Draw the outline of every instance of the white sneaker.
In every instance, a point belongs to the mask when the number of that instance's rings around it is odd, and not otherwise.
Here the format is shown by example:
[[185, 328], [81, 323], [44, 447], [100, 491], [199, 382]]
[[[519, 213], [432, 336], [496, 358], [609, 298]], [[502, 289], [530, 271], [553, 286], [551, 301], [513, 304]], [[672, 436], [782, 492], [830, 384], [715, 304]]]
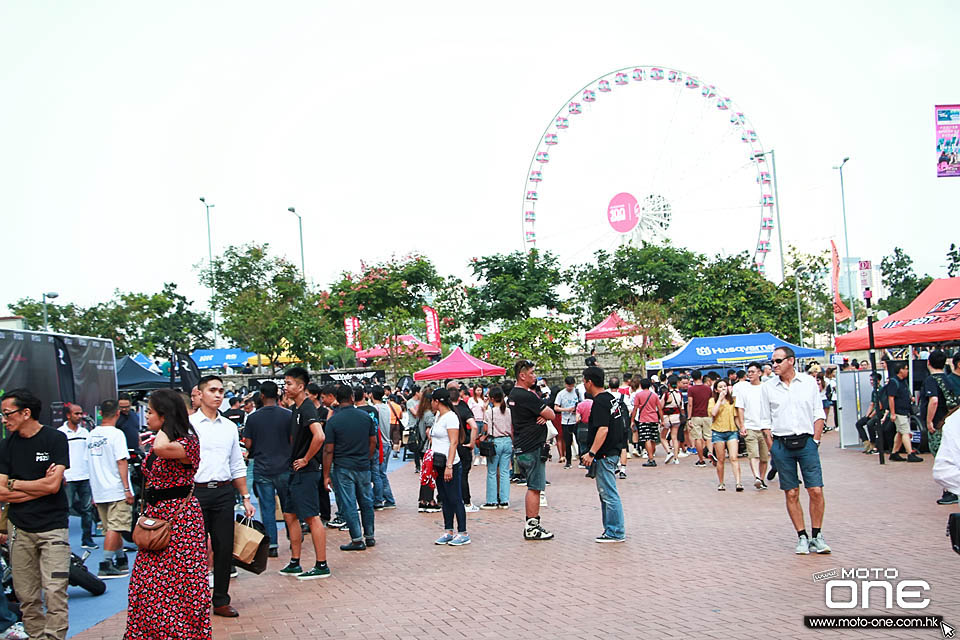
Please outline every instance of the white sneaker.
[[480, 509], [476, 506], [471, 503], [465, 505], [465, 510], [467, 513], [471, 513], [478, 512]]
[[671, 463], [677, 465], [681, 463], [680, 462], [679, 457], [674, 457]]
[[685, 451], [681, 451], [678, 455], [682, 458], [688, 457], [690, 454]]
[[669, 452], [665, 458], [664, 463], [665, 464], [669, 464], [674, 457], [674, 456], [673, 452]]
[[473, 458], [472, 466], [479, 466], [481, 459], [481, 458], [482, 457], [478, 456]]
[[805, 536], [800, 536], [796, 546], [795, 553], [799, 555], [809, 555], [810, 551], [810, 544], [809, 539]]
[[641, 456], [639, 456], [643, 459], [648, 459], [648, 454], [646, 450], [644, 450], [641, 454]]
[[0, 640], [29, 640], [29, 637], [24, 628], [22, 622], [16, 622], [7, 628], [3, 635], [0, 635]]

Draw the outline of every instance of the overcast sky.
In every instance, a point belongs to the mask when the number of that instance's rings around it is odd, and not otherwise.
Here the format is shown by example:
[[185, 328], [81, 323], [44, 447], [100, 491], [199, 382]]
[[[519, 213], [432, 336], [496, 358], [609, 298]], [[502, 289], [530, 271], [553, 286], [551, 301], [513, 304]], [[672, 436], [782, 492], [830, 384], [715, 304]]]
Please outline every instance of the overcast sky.
[[[958, 1], [892, 2], [487, 2], [460, 10], [461, 3], [236, 2], [82, 3], [4, 0], [0, 5], [0, 210], [4, 226], [0, 304], [54, 289], [63, 301], [87, 305], [108, 299], [114, 289], [152, 291], [171, 280], [204, 305], [206, 297], [193, 268], [208, 255], [203, 196], [211, 203], [213, 250], [249, 241], [266, 242], [298, 264], [297, 221], [287, 206], [303, 214], [307, 276], [326, 285], [341, 271], [415, 249], [429, 255], [443, 272], [464, 276], [469, 257], [521, 248], [522, 191], [530, 158], [550, 118], [579, 87], [614, 68], [658, 64], [686, 71], [717, 85], [746, 112], [766, 149], [776, 149], [784, 240], [811, 251], [827, 247], [833, 237], [843, 255], [839, 176], [831, 167], [850, 155], [844, 171], [851, 254], [878, 260], [898, 245], [914, 257], [920, 271], [942, 276], [948, 242], [960, 242], [960, 178], [935, 178], [934, 104], [960, 102], [960, 82], [955, 39], [960, 10]], [[603, 223], [613, 185], [601, 184], [591, 173], [578, 180], [574, 155], [559, 147], [551, 169], [569, 171], [562, 187]], [[580, 137], [576, 157], [581, 160], [615, 150], [618, 139]], [[714, 220], [706, 213], [677, 245], [708, 244]], [[757, 221], [731, 218], [730, 224], [745, 224], [744, 240], [716, 248], [732, 254], [755, 244]], [[661, 125], [624, 117], [615, 111], [590, 116], [624, 129]]]

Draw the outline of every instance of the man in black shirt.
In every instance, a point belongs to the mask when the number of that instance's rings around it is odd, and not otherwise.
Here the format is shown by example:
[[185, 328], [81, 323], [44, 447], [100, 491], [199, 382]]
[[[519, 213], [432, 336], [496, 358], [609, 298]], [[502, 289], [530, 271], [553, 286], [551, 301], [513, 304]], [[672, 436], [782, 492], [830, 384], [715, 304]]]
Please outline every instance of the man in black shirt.
[[261, 386], [260, 391], [263, 407], [248, 415], [244, 429], [244, 443], [253, 462], [253, 477], [264, 526], [270, 542], [269, 557], [278, 557], [278, 538], [274, 506], [278, 495], [282, 511], [286, 511], [290, 474], [291, 447], [290, 434], [292, 415], [288, 409], [278, 406], [279, 391], [275, 382], [267, 380]]
[[[920, 417], [928, 431], [928, 443], [932, 454], [936, 455], [942, 438], [942, 430], [947, 410], [945, 398], [936, 377], [944, 378], [944, 368], [946, 364], [946, 352], [936, 349], [930, 353], [927, 362], [929, 375], [924, 380], [921, 391], [920, 404]], [[942, 505], [957, 504], [958, 500], [957, 496], [945, 489], [937, 503]]]
[[350, 386], [344, 385], [336, 390], [337, 412], [326, 424], [324, 454], [324, 485], [332, 491], [334, 484], [333, 477], [337, 478], [338, 492], [338, 504], [351, 534], [351, 543], [339, 546], [342, 551], [362, 550], [375, 545], [374, 528], [374, 509], [370, 460], [377, 447], [377, 428], [370, 414], [353, 406], [355, 392]]
[[894, 461], [901, 461], [905, 459], [898, 453], [901, 442], [907, 454], [906, 462], [922, 462], [923, 459], [913, 452], [911, 440], [910, 417], [912, 413], [912, 405], [910, 393], [906, 380], [909, 374], [909, 370], [906, 363], [900, 363], [893, 366], [893, 375], [889, 380], [886, 391], [890, 419], [894, 422], [896, 430], [889, 460]]
[[594, 394], [589, 421], [589, 440], [591, 444], [587, 452], [583, 453], [580, 461], [587, 466], [596, 463], [595, 480], [601, 504], [601, 510], [604, 532], [594, 540], [599, 543], [620, 542], [625, 541], [624, 518], [622, 504], [616, 484], [617, 465], [624, 436], [624, 427], [625, 422], [619, 398], [609, 390], [604, 390], [604, 371], [598, 367], [587, 367], [583, 372], [584, 385], [588, 393]]
[[550, 450], [545, 450], [547, 431], [546, 423], [554, 418], [554, 412], [533, 390], [536, 384], [535, 364], [529, 360], [520, 360], [514, 365], [516, 384], [509, 394], [508, 405], [511, 411], [514, 437], [514, 450], [518, 466], [527, 479], [527, 492], [525, 498], [525, 510], [526, 520], [524, 532], [524, 540], [548, 540], [553, 538], [554, 534], [544, 529], [540, 523], [540, 496], [545, 487], [545, 462]]
[[63, 640], [68, 630], [67, 588], [70, 562], [70, 549], [68, 535], [68, 504], [63, 482], [64, 472], [69, 465], [69, 450], [65, 434], [39, 423], [37, 419], [41, 411], [41, 401], [28, 389], [16, 389], [6, 393], [0, 403], [4, 425], [10, 435], [0, 443], [0, 501], [10, 503], [9, 520], [16, 528], [11, 547], [14, 589], [20, 602], [24, 628], [30, 637]]
[[[319, 488], [322, 477], [322, 459], [320, 455], [325, 437], [316, 408], [306, 395], [309, 374], [303, 367], [293, 367], [285, 372], [285, 394], [293, 400], [291, 427], [292, 447], [291, 477], [289, 485], [289, 503], [284, 512], [284, 517], [290, 536], [292, 557], [288, 565], [280, 571], [281, 575], [296, 576], [299, 581], [330, 577], [331, 573], [326, 561], [325, 544], [325, 528], [320, 519]], [[313, 569], [305, 571], [300, 567], [301, 534], [300, 520], [307, 522], [315, 551], [316, 563]]]
[[124, 433], [126, 439], [128, 451], [141, 452], [139, 416], [134, 412], [131, 412], [132, 402], [130, 395], [126, 393], [120, 393], [118, 396], [118, 416], [116, 427]]
[[228, 402], [229, 404], [229, 409], [224, 412], [224, 416], [235, 423], [239, 428], [243, 425], [246, 414], [244, 412], [240, 407], [240, 399], [237, 395], [229, 398]]
[[466, 512], [478, 512], [480, 508], [472, 504], [470, 489], [468, 480], [473, 458], [473, 452], [477, 435], [477, 427], [472, 411], [462, 397], [460, 388], [457, 382], [452, 381], [447, 384], [447, 388], [454, 411], [458, 417], [460, 424], [460, 443], [456, 449], [462, 463], [461, 490]]

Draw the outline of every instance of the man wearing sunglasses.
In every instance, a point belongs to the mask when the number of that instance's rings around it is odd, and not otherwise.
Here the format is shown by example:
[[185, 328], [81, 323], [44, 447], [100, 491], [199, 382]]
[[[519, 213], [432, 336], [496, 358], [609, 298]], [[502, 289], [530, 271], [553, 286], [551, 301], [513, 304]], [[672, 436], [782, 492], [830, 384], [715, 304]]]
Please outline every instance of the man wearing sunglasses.
[[[824, 512], [823, 481], [818, 449], [826, 417], [819, 395], [819, 386], [814, 377], [795, 371], [795, 354], [791, 348], [785, 346], [774, 350], [772, 362], [775, 377], [762, 385], [759, 422], [770, 451], [770, 455], [779, 473], [780, 487], [784, 492], [787, 510], [798, 536], [796, 554], [808, 555], [811, 550], [821, 554], [830, 553], [831, 549], [824, 540], [821, 530]], [[812, 530], [810, 535], [806, 532], [803, 511], [799, 501], [799, 483], [798, 466], [809, 495], [809, 507]]]

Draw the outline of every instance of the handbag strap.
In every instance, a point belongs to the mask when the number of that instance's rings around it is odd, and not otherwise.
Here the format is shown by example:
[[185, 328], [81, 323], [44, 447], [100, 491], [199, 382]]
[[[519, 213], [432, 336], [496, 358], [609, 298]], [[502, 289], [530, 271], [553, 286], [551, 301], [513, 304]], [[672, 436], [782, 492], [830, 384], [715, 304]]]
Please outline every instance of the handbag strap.
[[193, 497], [194, 486], [192, 483], [188, 494], [181, 502], [180, 506], [170, 519], [172, 520], [180, 516], [180, 515], [186, 507], [186, 506]]

